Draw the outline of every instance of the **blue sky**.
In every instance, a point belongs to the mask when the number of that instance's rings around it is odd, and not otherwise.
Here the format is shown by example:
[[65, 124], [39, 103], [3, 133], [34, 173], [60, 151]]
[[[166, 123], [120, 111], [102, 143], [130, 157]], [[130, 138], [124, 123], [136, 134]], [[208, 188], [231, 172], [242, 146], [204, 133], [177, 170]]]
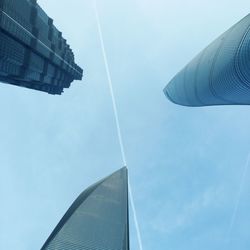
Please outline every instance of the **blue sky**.
[[[250, 149], [250, 106], [238, 106], [191, 108], [183, 107], [172, 104], [164, 96], [162, 90], [170, 79], [203, 48], [219, 35], [248, 13], [249, 1], [244, 0], [234, 1], [204, 1], [192, 0], [188, 1], [148, 0], [108, 0], [98, 1], [98, 5], [106, 49], [116, 96], [125, 148], [144, 249], [195, 250], [248, 250], [250, 246], [249, 224], [250, 220], [250, 168], [245, 174], [245, 183], [240, 182]], [[0, 217], [0, 249], [35, 250], [41, 247], [55, 226], [79, 193], [89, 185], [121, 167], [122, 163], [116, 131], [112, 107], [97, 29], [92, 1], [79, 0], [65, 1], [39, 0], [40, 4], [55, 21], [74, 51], [77, 62], [85, 69], [83, 82], [76, 82], [61, 96], [52, 96], [30, 90], [4, 84], [0, 85], [0, 110], [1, 114], [0, 131], [0, 164], [1, 168], [0, 183], [1, 210]], [[131, 220], [131, 249], [138, 249], [133, 220]], [[240, 201], [231, 231], [230, 225], [239, 194], [242, 183]]]

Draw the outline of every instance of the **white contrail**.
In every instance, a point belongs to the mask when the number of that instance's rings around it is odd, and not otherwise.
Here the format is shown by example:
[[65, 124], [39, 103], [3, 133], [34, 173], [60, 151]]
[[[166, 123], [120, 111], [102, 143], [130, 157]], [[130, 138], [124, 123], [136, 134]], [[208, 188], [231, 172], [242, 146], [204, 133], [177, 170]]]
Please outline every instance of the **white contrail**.
[[247, 157], [247, 160], [244, 166], [242, 173], [240, 184], [239, 191], [235, 205], [233, 213], [231, 219], [229, 228], [227, 234], [225, 242], [228, 243], [230, 242], [230, 238], [232, 230], [234, 226], [236, 218], [238, 213], [241, 197], [247, 174], [250, 160], [250, 152]]
[[125, 156], [123, 140], [122, 138], [119, 120], [117, 108], [116, 101], [114, 94], [112, 80], [111, 76], [105, 48], [104, 44], [102, 31], [100, 22], [98, 10], [97, 5], [95, 0], [94, 1], [94, 5], [96, 18], [101, 46], [103, 57], [107, 75], [109, 86], [110, 93], [112, 101], [113, 108], [116, 124], [117, 131], [120, 147], [123, 163], [124, 166], [127, 166], [126, 156]]
[[128, 185], [129, 193], [130, 201], [133, 213], [134, 219], [137, 235], [139, 247], [140, 250], [143, 250], [141, 236], [139, 225], [137, 217], [137, 215], [134, 202], [133, 196], [131, 188], [130, 180], [128, 178]]
[[[112, 80], [111, 76], [105, 48], [104, 44], [102, 31], [99, 16], [97, 5], [95, 0], [94, 1], [94, 5], [96, 18], [98, 29], [99, 36], [102, 50], [103, 57], [107, 75], [112, 102], [113, 108], [116, 124], [117, 131], [120, 147], [123, 163], [124, 166], [127, 166], [127, 163], [125, 154], [123, 141], [120, 126], [117, 108], [116, 101], [114, 94]], [[129, 196], [132, 209], [137, 235], [139, 247], [140, 250], [143, 250], [142, 246], [141, 235], [140, 231], [135, 207], [129, 179], [128, 177], [128, 184]]]

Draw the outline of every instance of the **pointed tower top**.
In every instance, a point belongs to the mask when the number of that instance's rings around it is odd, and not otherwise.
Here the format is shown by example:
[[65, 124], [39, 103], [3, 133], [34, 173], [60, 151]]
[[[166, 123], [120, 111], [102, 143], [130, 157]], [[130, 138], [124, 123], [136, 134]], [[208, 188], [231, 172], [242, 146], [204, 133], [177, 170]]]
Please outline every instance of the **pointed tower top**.
[[123, 166], [123, 168], [94, 184], [85, 190], [75, 201], [58, 224], [44, 245], [41, 250], [74, 250], [85, 249], [108, 250], [112, 249], [119, 250], [129, 250], [129, 233], [128, 210], [128, 181], [127, 168]]

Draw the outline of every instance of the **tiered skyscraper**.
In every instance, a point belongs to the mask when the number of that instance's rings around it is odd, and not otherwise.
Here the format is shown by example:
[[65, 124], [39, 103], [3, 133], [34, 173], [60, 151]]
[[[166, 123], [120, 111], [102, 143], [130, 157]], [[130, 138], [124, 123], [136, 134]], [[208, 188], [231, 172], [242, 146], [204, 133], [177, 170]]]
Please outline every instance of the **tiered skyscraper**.
[[228, 30], [206, 48], [199, 54], [182, 70], [174, 77], [164, 90], [167, 97], [173, 102], [177, 104], [188, 106], [226, 105], [237, 104], [250, 104], [250, 15], [248, 15]]
[[128, 180], [127, 169], [124, 168], [91, 186], [82, 193], [72, 205], [61, 220], [52, 233], [44, 245], [41, 250], [129, 250], [129, 226], [128, 203]]
[[81, 80], [83, 72], [81, 68], [74, 63], [74, 55], [66, 41], [62, 36], [62, 34], [53, 24], [53, 20], [47, 16], [47, 15], [38, 4], [36, 0], [0, 0], [0, 81], [6, 83], [46, 92], [50, 94], [61, 94], [64, 88], [68, 88], [74, 79]]

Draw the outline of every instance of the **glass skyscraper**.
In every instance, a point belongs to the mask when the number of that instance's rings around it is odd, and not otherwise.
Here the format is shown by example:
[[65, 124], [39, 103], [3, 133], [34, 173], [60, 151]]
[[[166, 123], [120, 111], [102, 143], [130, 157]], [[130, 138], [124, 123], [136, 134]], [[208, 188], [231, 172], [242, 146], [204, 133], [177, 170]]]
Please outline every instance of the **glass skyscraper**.
[[127, 168], [122, 168], [122, 169], [91, 186], [87, 189], [79, 196], [66, 213], [43, 246], [41, 250], [129, 250], [129, 226], [128, 203], [128, 179]]
[[166, 96], [173, 102], [177, 104], [188, 106], [226, 105], [239, 104], [250, 104], [250, 15], [248, 15], [232, 27], [213, 42], [200, 53], [182, 70], [171, 80], [164, 90]]
[[78, 80], [82, 79], [82, 70], [74, 61], [74, 55], [66, 40], [62, 37], [62, 33], [54, 26], [53, 21], [43, 10], [38, 4], [36, 0], [0, 0], [0, 81], [6, 83], [33, 89], [53, 94], [61, 94], [64, 88], [68, 88], [73, 80]]

